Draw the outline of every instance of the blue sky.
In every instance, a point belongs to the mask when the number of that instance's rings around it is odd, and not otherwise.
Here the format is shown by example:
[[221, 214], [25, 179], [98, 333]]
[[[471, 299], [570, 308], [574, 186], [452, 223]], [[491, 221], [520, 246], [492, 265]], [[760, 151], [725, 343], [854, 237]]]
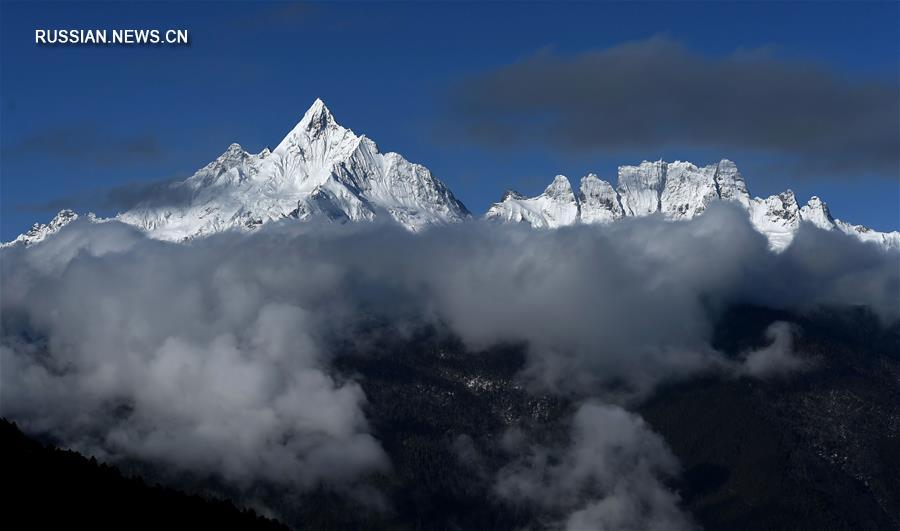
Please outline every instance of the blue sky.
[[[484, 146], [445, 133], [455, 118], [447, 103], [458, 83], [547, 52], [566, 57], [660, 36], [710, 60], [737, 54], [763, 54], [789, 65], [814, 64], [840, 78], [896, 83], [900, 50], [897, 3], [439, 3], [354, 3], [294, 5], [231, 2], [163, 3], [3, 3], [0, 39], [0, 239], [9, 240], [36, 221], [46, 221], [66, 201], [112, 215], [90, 199], [94, 193], [121, 184], [187, 177], [237, 141], [250, 152], [278, 144], [316, 97], [324, 99], [340, 123], [375, 140], [383, 151], [396, 151], [431, 168], [474, 213], [481, 213], [509, 187], [530, 195], [538, 192], [559, 172], [575, 181], [590, 170], [614, 182], [616, 166], [657, 158], [689, 160], [704, 164], [726, 157], [735, 160], [744, 173], [753, 194], [765, 196], [791, 187], [803, 202], [813, 193], [825, 198], [835, 216], [882, 230], [900, 230], [900, 179], [896, 170], [824, 175], [797, 175], [779, 163], [778, 156], [757, 151], [696, 145], [621, 151], [602, 149], [573, 151], [538, 145]], [[35, 46], [34, 28], [123, 28], [187, 28], [191, 46], [105, 47]]]

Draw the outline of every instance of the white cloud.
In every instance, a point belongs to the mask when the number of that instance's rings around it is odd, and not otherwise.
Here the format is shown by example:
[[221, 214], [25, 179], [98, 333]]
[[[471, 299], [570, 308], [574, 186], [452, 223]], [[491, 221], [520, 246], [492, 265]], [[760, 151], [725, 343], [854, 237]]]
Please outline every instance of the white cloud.
[[779, 321], [770, 325], [766, 331], [766, 336], [770, 344], [762, 348], [744, 353], [744, 360], [739, 372], [748, 375], [761, 378], [765, 378], [782, 375], [804, 369], [809, 366], [808, 362], [795, 354], [793, 347], [793, 337], [794, 331], [791, 323]]
[[639, 529], [674, 530], [692, 529], [694, 525], [679, 507], [679, 498], [665, 486], [664, 480], [678, 473], [677, 462], [660, 437], [651, 431], [639, 417], [618, 407], [589, 402], [580, 406], [573, 419], [568, 447], [532, 446], [498, 474], [496, 488], [499, 494], [510, 503], [536, 504], [557, 518], [544, 524], [546, 528], [578, 530], [592, 529], [601, 530]]

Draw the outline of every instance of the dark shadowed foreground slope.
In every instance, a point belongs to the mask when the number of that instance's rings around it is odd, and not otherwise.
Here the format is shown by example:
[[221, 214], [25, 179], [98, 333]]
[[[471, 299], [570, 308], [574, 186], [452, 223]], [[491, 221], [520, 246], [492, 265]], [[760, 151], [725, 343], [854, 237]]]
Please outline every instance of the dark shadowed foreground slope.
[[158, 486], [151, 486], [136, 478], [126, 478], [115, 468], [84, 457], [76, 453], [41, 444], [23, 435], [15, 424], [0, 419], [0, 461], [2, 465], [3, 529], [65, 529], [69, 528], [100, 529], [237, 529], [277, 530], [286, 528], [274, 520], [264, 518], [251, 511], [239, 511], [232, 503], [193, 496]]

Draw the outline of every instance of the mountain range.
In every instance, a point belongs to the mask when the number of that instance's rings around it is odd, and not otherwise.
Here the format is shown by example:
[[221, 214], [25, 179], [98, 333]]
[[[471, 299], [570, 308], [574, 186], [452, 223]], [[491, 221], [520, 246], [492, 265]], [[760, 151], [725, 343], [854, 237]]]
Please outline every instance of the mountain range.
[[789, 245], [801, 223], [805, 221], [825, 230], [838, 230], [866, 241], [874, 242], [885, 248], [900, 248], [900, 232], [882, 233], [864, 226], [851, 224], [833, 217], [824, 201], [814, 195], [802, 208], [791, 190], [765, 198], [751, 197], [744, 178], [732, 161], [724, 159], [715, 164], [699, 167], [689, 162], [643, 162], [638, 166], [619, 166], [617, 187], [591, 173], [581, 179], [579, 190], [575, 193], [568, 179], [562, 175], [557, 175], [543, 193], [535, 197], [525, 197], [512, 190], [506, 192], [501, 201], [491, 206], [485, 217], [492, 220], [527, 223], [534, 227], [553, 228], [575, 224], [609, 223], [627, 217], [638, 217], [661, 213], [666, 219], [674, 221], [690, 219], [704, 212], [711, 202], [722, 200], [736, 203], [746, 210], [754, 227], [768, 238], [771, 249], [782, 250]]
[[[317, 99], [298, 123], [274, 149], [251, 154], [237, 144], [230, 145], [222, 155], [185, 180], [168, 184], [161, 197], [150, 197], [112, 219], [137, 227], [153, 238], [181, 242], [232, 229], [249, 231], [271, 221], [320, 217], [343, 223], [390, 219], [415, 232], [432, 225], [462, 222], [472, 217], [466, 207], [427, 168], [393, 152], [381, 153], [373, 141], [340, 125], [322, 100]], [[836, 230], [888, 249], [900, 249], [900, 232], [881, 232], [833, 218], [825, 202], [814, 196], [802, 208], [791, 190], [765, 198], [751, 197], [744, 178], [734, 163], [725, 159], [702, 168], [688, 162], [651, 162], [619, 167], [616, 187], [592, 174], [582, 177], [577, 194], [566, 177], [558, 174], [542, 194], [529, 198], [511, 190], [488, 209], [485, 219], [528, 224], [536, 228], [550, 229], [577, 224], [604, 224], [625, 218], [660, 214], [670, 221], [688, 220], [702, 213], [713, 201], [732, 201], [746, 210], [754, 227], [768, 238], [772, 250], [786, 249], [803, 221], [825, 230]], [[73, 210], [62, 210], [48, 224], [38, 224], [3, 247], [37, 244], [79, 217]], [[88, 213], [91, 222], [108, 221]]]

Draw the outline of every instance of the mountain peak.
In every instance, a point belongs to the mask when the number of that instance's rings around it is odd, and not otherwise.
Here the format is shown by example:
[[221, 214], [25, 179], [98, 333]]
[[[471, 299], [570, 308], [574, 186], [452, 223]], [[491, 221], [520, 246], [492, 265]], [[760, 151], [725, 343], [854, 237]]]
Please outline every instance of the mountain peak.
[[[338, 144], [345, 144], [345, 148], [350, 149], [349, 144], [357, 144], [358, 138], [353, 132], [337, 123], [332, 113], [321, 99], [317, 98], [304, 114], [300, 121], [295, 125], [271, 153], [283, 156], [286, 151], [308, 151], [310, 142], [323, 142], [322, 146], [312, 150], [321, 156]], [[313, 154], [307, 152], [304, 157]]]
[[504, 193], [501, 198], [501, 202], [503, 202], [511, 199], [515, 200], [522, 199], [525, 197], [522, 194], [512, 189], [507, 189]]
[[588, 174], [581, 178], [581, 182], [583, 187], [586, 182], [589, 183], [593, 183], [597, 181], [600, 181], [599, 176], [595, 173], [588, 173]]
[[240, 144], [236, 143], [231, 143], [228, 147], [217, 159], [218, 161], [233, 160], [239, 160], [247, 154]]
[[53, 217], [53, 218], [48, 224], [36, 223], [26, 232], [20, 235], [13, 241], [0, 245], [0, 247], [10, 247], [18, 245], [29, 246], [40, 242], [56, 233], [65, 226], [79, 218], [77, 213], [70, 209], [63, 209]]
[[564, 175], [557, 175], [552, 182], [541, 195], [533, 198], [526, 198], [516, 192], [509, 190], [503, 196], [501, 202], [494, 204], [485, 215], [486, 219], [508, 222], [526, 222], [532, 225], [547, 228], [555, 228], [576, 223], [579, 208], [577, 200], [573, 192], [570, 181]]
[[800, 209], [801, 216], [803, 219], [812, 223], [818, 227], [827, 230], [831, 230], [836, 226], [835, 221], [830, 212], [826, 203], [817, 196], [812, 196], [805, 206]]
[[571, 195], [574, 200], [574, 195], [572, 189], [571, 184], [567, 177], [563, 175], [557, 175], [549, 186], [545, 189], [544, 194], [551, 197], [563, 197], [567, 198]]
[[788, 189], [783, 192], [778, 194], [778, 197], [781, 198], [783, 202], [787, 204], [796, 206], [797, 203], [795, 194], [792, 189]]
[[580, 208], [579, 216], [582, 223], [607, 223], [623, 217], [624, 215], [618, 194], [609, 182], [602, 180], [594, 173], [590, 173], [581, 179], [579, 196]]
[[343, 159], [359, 145], [359, 138], [350, 130], [337, 123], [333, 115], [321, 99], [316, 99], [300, 120], [271, 152], [279, 158], [290, 157], [295, 158], [296, 162], [307, 166], [306, 173], [310, 169], [310, 165], [319, 166], [326, 171], [330, 167], [330, 163], [337, 159]]
[[239, 143], [231, 143], [226, 150], [213, 161], [208, 164], [205, 169], [213, 176], [217, 177], [221, 174], [242, 163], [248, 154]]
[[306, 114], [313, 113], [325, 113], [330, 115], [331, 113], [324, 101], [320, 98], [316, 98], [309, 108]]
[[329, 126], [336, 124], [334, 117], [322, 99], [317, 98], [305, 113], [299, 124], [304, 124], [307, 131], [319, 131], [323, 130]]

